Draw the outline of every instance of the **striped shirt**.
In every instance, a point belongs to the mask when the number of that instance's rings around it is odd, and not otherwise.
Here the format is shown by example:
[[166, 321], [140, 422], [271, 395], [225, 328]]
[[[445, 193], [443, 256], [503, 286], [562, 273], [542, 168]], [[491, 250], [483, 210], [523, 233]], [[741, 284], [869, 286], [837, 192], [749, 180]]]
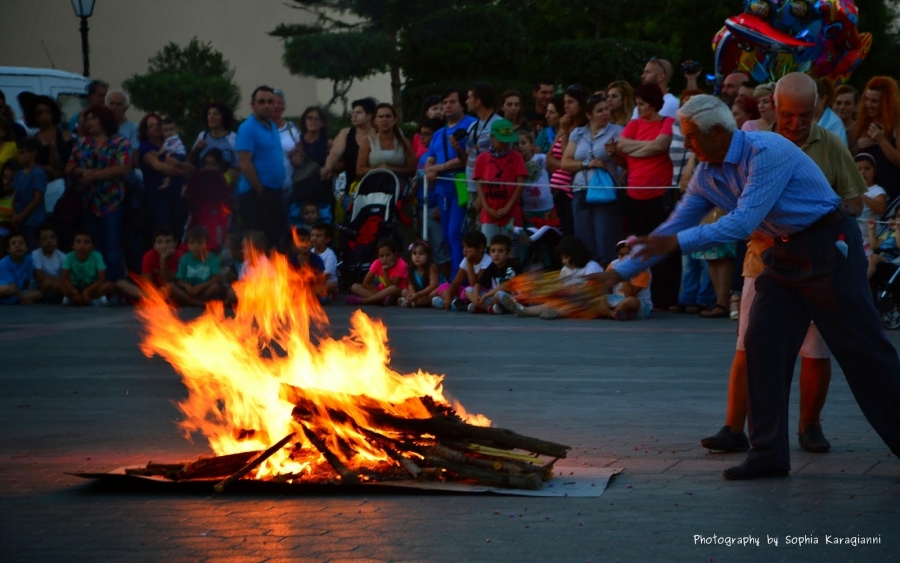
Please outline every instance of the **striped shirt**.
[[676, 119], [672, 129], [672, 139], [669, 150], [669, 155], [673, 165], [673, 171], [672, 186], [679, 186], [685, 168], [692, 155], [690, 151], [686, 150], [684, 146], [684, 137], [681, 131], [681, 123]]
[[[551, 174], [550, 179], [551, 189], [558, 190], [570, 194], [573, 177], [572, 173], [560, 167]], [[550, 151], [551, 156], [561, 161], [563, 156], [562, 141], [562, 135], [558, 134]]]
[[[686, 192], [669, 218], [651, 234], [659, 236], [677, 235], [681, 253], [687, 253], [716, 245], [745, 239], [758, 230], [761, 234], [774, 238], [802, 231], [824, 215], [839, 208], [840, 200], [817, 165], [790, 141], [779, 135], [767, 132], [751, 133], [735, 131], [723, 164], [700, 163]], [[644, 261], [627, 257], [615, 269], [623, 278], [629, 279], [642, 270], [651, 267], [665, 257], [657, 256]], [[713, 224], [698, 225], [700, 221], [714, 206], [724, 210], [728, 213]]]

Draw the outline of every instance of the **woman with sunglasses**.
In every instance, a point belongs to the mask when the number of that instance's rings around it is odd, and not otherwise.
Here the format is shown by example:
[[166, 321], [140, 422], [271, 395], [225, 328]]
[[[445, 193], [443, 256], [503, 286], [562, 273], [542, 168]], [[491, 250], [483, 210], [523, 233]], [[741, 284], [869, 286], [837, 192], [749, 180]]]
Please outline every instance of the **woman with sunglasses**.
[[615, 181], [619, 178], [620, 172], [614, 157], [607, 152], [606, 145], [614, 143], [624, 130], [621, 126], [611, 123], [606, 94], [594, 94], [586, 101], [585, 114], [588, 124], [571, 131], [561, 167], [573, 174], [572, 189], [573, 193], [572, 208], [575, 236], [586, 244], [593, 258], [602, 264], [608, 264], [616, 259], [616, 242], [622, 237], [622, 208], [618, 200], [606, 203], [588, 204], [586, 196], [591, 177], [602, 169]]

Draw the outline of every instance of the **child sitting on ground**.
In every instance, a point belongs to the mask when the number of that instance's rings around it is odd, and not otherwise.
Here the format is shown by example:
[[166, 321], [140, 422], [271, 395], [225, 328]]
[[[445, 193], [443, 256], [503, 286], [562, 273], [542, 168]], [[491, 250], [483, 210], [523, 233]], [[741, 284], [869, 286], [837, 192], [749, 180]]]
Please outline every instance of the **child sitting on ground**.
[[63, 294], [62, 305], [72, 304], [78, 306], [88, 305], [103, 306], [108, 303], [108, 298], [114, 295], [116, 291], [116, 285], [106, 279], [106, 268], [102, 255], [94, 249], [93, 237], [89, 231], [81, 229], [75, 232], [73, 251], [67, 254], [63, 262], [62, 285]]
[[[582, 318], [598, 318], [607, 314], [606, 291], [596, 284], [596, 291], [582, 291], [577, 294], [564, 291], [546, 292], [551, 296], [543, 302], [525, 307], [510, 295], [501, 296], [501, 303], [505, 309], [513, 312], [520, 317], [538, 317], [549, 320], [559, 318], [577, 317]], [[584, 243], [575, 236], [567, 235], [560, 240], [557, 250], [563, 265], [556, 279], [555, 286], [562, 290], [585, 286], [588, 282], [582, 278], [590, 274], [603, 272], [602, 266], [591, 258], [590, 251]], [[602, 299], [602, 306], [593, 306], [591, 302], [596, 302], [598, 297]]]
[[[520, 153], [511, 149], [511, 144], [518, 143], [519, 138], [512, 123], [504, 119], [498, 119], [491, 124], [492, 149], [479, 154], [475, 163], [473, 178], [477, 183], [478, 194], [482, 207], [480, 219], [482, 231], [486, 237], [491, 238], [496, 234], [506, 234], [512, 241], [517, 240], [513, 228], [522, 226], [522, 212], [520, 201], [528, 174], [523, 157]], [[513, 256], [518, 257], [518, 244], [514, 242]]]
[[312, 251], [322, 259], [326, 276], [326, 287], [328, 292], [332, 299], [337, 299], [338, 285], [337, 267], [338, 261], [335, 252], [329, 247], [332, 237], [331, 227], [325, 223], [319, 222], [314, 225], [310, 231], [310, 242], [312, 246]]
[[7, 237], [6, 243], [7, 255], [0, 262], [0, 304], [30, 304], [37, 303], [41, 298], [41, 293], [35, 288], [34, 269], [31, 256], [27, 251], [25, 235], [20, 232], [14, 232]]
[[362, 283], [354, 284], [350, 287], [353, 295], [346, 297], [347, 303], [352, 305], [371, 304], [393, 305], [407, 287], [408, 266], [400, 255], [399, 246], [395, 240], [390, 238], [382, 238], [377, 245], [378, 258], [372, 264]]
[[501, 234], [493, 235], [488, 249], [492, 264], [482, 270], [472, 292], [473, 302], [468, 305], [469, 313], [484, 312], [495, 314], [501, 314], [506, 312], [501, 304], [501, 299], [508, 294], [505, 290], [505, 283], [517, 275], [517, 270], [510, 264], [510, 257], [512, 242], [508, 236]]
[[36, 137], [30, 137], [18, 141], [18, 156], [22, 169], [16, 172], [11, 183], [14, 189], [12, 228], [20, 230], [25, 234], [28, 247], [33, 249], [37, 246], [35, 228], [45, 220], [46, 212], [44, 202], [44, 195], [47, 188], [48, 180], [44, 169], [36, 164], [37, 153], [41, 148], [41, 143]]
[[438, 269], [432, 258], [431, 246], [423, 240], [417, 240], [409, 246], [410, 258], [408, 269], [408, 283], [407, 288], [403, 289], [397, 304], [401, 307], [431, 307], [432, 293], [438, 288], [439, 276]]
[[[608, 315], [610, 319], [621, 320], [644, 319], [648, 318], [652, 310], [652, 304], [650, 287], [651, 283], [651, 274], [649, 268], [631, 279], [620, 282], [607, 297], [609, 308]], [[617, 250], [618, 258], [610, 263], [609, 268], [614, 268], [617, 263], [632, 252], [632, 248], [626, 239], [617, 243]]]
[[469, 231], [464, 234], [462, 238], [464, 257], [452, 282], [448, 284], [442, 284], [435, 290], [432, 302], [433, 307], [447, 310], [466, 311], [471, 298], [473, 287], [477, 282], [481, 271], [492, 263], [489, 256], [485, 254], [486, 238], [483, 233], [476, 231]]
[[58, 249], [58, 240], [54, 225], [48, 223], [43, 223], [36, 228], [36, 235], [38, 240], [39, 248], [33, 251], [31, 255], [34, 269], [34, 276], [45, 301], [59, 301], [63, 295], [62, 284], [62, 267], [66, 255]]
[[181, 257], [175, 277], [175, 282], [169, 285], [171, 296], [176, 303], [187, 306], [203, 307], [207, 301], [221, 297], [223, 293], [219, 275], [220, 271], [220, 262], [217, 255], [209, 251], [207, 247], [208, 235], [204, 227], [196, 227], [188, 232], [186, 236], [189, 251]]
[[288, 258], [290, 264], [295, 268], [300, 269], [308, 267], [312, 269], [317, 274], [315, 281], [310, 280], [312, 290], [317, 296], [321, 304], [325, 304], [331, 301], [331, 297], [326, 288], [325, 284], [324, 263], [320, 257], [311, 251], [310, 234], [308, 230], [304, 228], [296, 228], [294, 231], [292, 251]]
[[[158, 289], [166, 288], [174, 281], [183, 252], [177, 248], [174, 232], [166, 225], [161, 225], [156, 228], [153, 248], [147, 251], [142, 258], [141, 277]], [[116, 286], [123, 294], [132, 299], [136, 300], [142, 298], [142, 292], [136, 284], [124, 278], [116, 281]]]

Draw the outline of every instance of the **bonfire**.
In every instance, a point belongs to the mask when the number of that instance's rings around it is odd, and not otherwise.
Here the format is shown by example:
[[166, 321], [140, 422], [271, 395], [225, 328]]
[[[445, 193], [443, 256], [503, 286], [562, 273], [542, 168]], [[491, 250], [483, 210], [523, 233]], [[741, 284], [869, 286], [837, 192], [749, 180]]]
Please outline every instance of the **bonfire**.
[[536, 489], [552, 476], [553, 463], [566, 455], [570, 447], [491, 427], [491, 421], [483, 415], [470, 413], [443, 394], [443, 376], [426, 373], [401, 374], [391, 369], [386, 326], [357, 309], [351, 317], [349, 334], [337, 339], [330, 334], [328, 319], [316, 296], [321, 279], [309, 268], [294, 269], [281, 254], [268, 256], [252, 257], [245, 278], [233, 285], [238, 299], [233, 316], [227, 316], [222, 302], [211, 302], [199, 318], [184, 322], [166, 302], [165, 295], [145, 286], [147, 297], [139, 304], [138, 314], [146, 333], [140, 347], [147, 356], [160, 355], [179, 373], [189, 393], [178, 405], [184, 419], [179, 423], [188, 440], [198, 433], [205, 437], [214, 455], [179, 464], [153, 464], [128, 470], [132, 474], [162, 477], [173, 480], [213, 480], [219, 492], [240, 478], [290, 483], [351, 484], [409, 479], [469, 482], [493, 486]]

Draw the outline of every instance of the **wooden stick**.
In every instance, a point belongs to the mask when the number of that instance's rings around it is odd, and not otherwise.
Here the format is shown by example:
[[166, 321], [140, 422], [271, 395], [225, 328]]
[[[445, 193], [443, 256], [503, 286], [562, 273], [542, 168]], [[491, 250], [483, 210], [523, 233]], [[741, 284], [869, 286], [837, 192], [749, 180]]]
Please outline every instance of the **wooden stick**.
[[426, 457], [431, 455], [457, 462], [503, 473], [513, 475], [539, 474], [547, 472], [541, 466], [533, 465], [529, 467], [524, 464], [513, 463], [496, 459], [479, 458], [467, 456], [462, 452], [441, 445], [422, 447], [419, 452]]
[[422, 470], [419, 466], [396, 450], [396, 441], [382, 435], [376, 432], [354, 425], [356, 429], [378, 444], [387, 455], [397, 462], [416, 479], [420, 478], [422, 474]]
[[294, 437], [295, 433], [291, 432], [251, 461], [239, 470], [214, 486], [215, 492], [222, 493], [229, 485], [238, 480], [257, 467], [263, 462], [283, 447]]
[[341, 477], [342, 483], [349, 484], [358, 484], [359, 480], [358, 476], [343, 464], [334, 453], [329, 450], [324, 442], [304, 423], [300, 421], [300, 425], [306, 437], [323, 456]]
[[426, 456], [426, 461], [430, 464], [442, 467], [456, 474], [463, 479], [469, 478], [477, 480], [480, 484], [508, 488], [515, 488], [531, 490], [536, 490], [542, 486], [542, 479], [538, 474], [516, 475], [506, 475], [492, 470], [484, 469], [449, 460], [436, 456]]
[[177, 480], [185, 480], [205, 478], [223, 478], [229, 476], [259, 455], [263, 451], [250, 451], [241, 453], [212, 457], [201, 458], [186, 464], [178, 472], [175, 478]]

